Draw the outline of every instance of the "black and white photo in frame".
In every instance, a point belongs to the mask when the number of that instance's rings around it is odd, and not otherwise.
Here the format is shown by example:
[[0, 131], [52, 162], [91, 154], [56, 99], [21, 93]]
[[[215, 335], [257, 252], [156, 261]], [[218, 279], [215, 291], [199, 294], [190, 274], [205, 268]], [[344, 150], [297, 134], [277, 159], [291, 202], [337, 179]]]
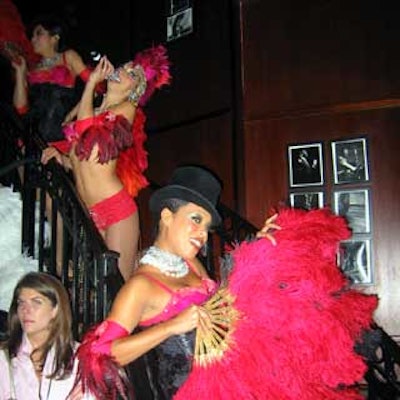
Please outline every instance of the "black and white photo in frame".
[[291, 145], [288, 146], [289, 174], [290, 187], [315, 186], [321, 185], [324, 183], [323, 168], [323, 160], [322, 143], [311, 143], [313, 144]]
[[324, 207], [324, 193], [321, 191], [311, 191], [309, 192], [298, 192], [290, 193], [290, 206], [294, 208], [300, 208], [306, 210], [310, 210]]
[[167, 18], [167, 41], [172, 41], [184, 36], [188, 35], [193, 32], [193, 10], [190, 6], [189, 8], [172, 15]]
[[369, 181], [369, 169], [367, 151], [367, 138], [357, 138], [354, 139], [331, 142], [332, 150], [333, 172], [335, 184], [348, 183], [357, 183]]
[[354, 240], [344, 241], [340, 243], [339, 260], [339, 266], [352, 283], [357, 284], [369, 284], [373, 283], [373, 276], [371, 262], [371, 242], [369, 238], [364, 240]]
[[353, 234], [364, 233], [371, 233], [370, 208], [370, 194], [369, 189], [356, 189], [352, 190], [334, 191], [334, 212], [338, 215], [344, 216]]

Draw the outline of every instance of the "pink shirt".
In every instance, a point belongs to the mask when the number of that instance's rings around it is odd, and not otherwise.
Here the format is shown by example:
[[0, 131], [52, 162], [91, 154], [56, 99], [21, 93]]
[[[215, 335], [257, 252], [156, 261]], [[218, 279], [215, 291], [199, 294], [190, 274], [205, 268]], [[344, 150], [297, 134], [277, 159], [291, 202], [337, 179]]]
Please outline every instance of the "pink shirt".
[[[68, 378], [63, 380], [49, 379], [47, 377], [52, 371], [54, 359], [54, 349], [51, 349], [46, 359], [43, 371], [43, 376], [40, 383], [35, 373], [33, 365], [30, 358], [30, 354], [32, 351], [32, 347], [26, 336], [24, 335], [17, 357], [13, 358], [11, 362], [12, 367], [13, 385], [10, 381], [10, 372], [9, 365], [4, 350], [0, 350], [0, 400], [7, 400], [11, 398], [21, 400], [35, 400], [39, 399], [46, 400], [65, 400], [73, 385], [76, 373], [77, 365], [74, 365], [73, 372]], [[89, 396], [83, 398], [90, 400]]]

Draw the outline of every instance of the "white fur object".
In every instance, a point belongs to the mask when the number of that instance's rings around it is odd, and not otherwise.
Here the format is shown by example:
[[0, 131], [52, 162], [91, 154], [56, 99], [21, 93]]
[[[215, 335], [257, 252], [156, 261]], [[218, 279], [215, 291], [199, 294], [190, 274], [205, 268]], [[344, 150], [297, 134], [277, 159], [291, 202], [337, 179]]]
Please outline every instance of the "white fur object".
[[14, 288], [19, 279], [25, 274], [29, 272], [38, 270], [38, 262], [32, 258], [21, 254], [21, 232], [22, 202], [20, 198], [20, 193], [13, 192], [11, 188], [0, 186], [0, 308], [7, 311], [10, 305]]

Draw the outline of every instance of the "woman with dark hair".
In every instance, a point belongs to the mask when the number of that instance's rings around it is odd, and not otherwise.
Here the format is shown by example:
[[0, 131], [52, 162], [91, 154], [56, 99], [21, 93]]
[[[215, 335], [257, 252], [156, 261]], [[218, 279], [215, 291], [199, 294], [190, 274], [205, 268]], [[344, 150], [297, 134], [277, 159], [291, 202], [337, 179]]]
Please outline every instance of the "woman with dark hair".
[[84, 63], [80, 55], [74, 49], [65, 49], [65, 26], [61, 20], [53, 16], [38, 17], [32, 24], [31, 41], [34, 53], [38, 56], [38, 61], [28, 66], [27, 60], [22, 55], [16, 55], [12, 60], [12, 65], [15, 71], [15, 82], [13, 98], [13, 103], [18, 113], [24, 115], [45, 141], [49, 142], [62, 139], [62, 123], [72, 118], [67, 114], [76, 106], [80, 96], [75, 86], [77, 76], [86, 82], [91, 72]]
[[8, 316], [8, 324], [7, 339], [0, 344], [0, 399], [48, 399], [57, 400], [66, 399], [72, 387], [75, 376], [76, 369], [73, 362], [74, 353], [77, 346], [72, 337], [72, 319], [69, 298], [65, 288], [58, 279], [48, 274], [39, 272], [31, 272], [21, 278], [15, 288]]

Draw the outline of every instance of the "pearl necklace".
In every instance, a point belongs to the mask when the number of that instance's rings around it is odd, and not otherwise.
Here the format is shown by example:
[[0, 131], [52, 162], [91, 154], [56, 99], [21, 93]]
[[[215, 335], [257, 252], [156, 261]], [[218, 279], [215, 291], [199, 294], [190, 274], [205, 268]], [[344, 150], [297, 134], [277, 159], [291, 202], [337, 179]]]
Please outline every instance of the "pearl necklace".
[[186, 276], [189, 272], [189, 268], [187, 264], [184, 259], [176, 255], [162, 250], [155, 246], [150, 246], [145, 252], [142, 258], [140, 259], [139, 264], [149, 264], [154, 267], [158, 269], [162, 274], [172, 277], [176, 278], [180, 278]]

